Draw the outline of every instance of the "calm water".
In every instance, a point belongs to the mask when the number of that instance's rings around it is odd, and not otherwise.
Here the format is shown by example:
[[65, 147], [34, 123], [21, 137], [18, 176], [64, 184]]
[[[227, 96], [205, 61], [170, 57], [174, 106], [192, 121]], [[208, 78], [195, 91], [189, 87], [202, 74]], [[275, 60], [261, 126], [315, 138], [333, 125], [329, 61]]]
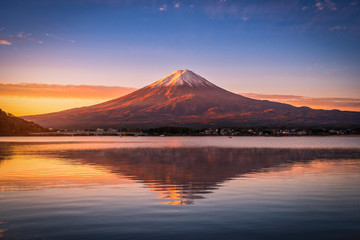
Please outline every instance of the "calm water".
[[360, 239], [360, 137], [232, 137], [46, 137], [10, 137], [0, 139], [0, 238], [9, 239], [296, 239]]

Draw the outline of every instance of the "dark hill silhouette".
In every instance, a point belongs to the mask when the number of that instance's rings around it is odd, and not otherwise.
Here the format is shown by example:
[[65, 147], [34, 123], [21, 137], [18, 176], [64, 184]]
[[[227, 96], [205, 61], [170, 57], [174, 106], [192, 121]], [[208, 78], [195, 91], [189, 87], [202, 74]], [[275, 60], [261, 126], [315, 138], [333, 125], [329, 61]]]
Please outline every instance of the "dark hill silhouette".
[[14, 116], [14, 115], [5, 112], [0, 109], [0, 136], [5, 136], [22, 135], [26, 135], [29, 133], [45, 131], [45, 129], [39, 125]]

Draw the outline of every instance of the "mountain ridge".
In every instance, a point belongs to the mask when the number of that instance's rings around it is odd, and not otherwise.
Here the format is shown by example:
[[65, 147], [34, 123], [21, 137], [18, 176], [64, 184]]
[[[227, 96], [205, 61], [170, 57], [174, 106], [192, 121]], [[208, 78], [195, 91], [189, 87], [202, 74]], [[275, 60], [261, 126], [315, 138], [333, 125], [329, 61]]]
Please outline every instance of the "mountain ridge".
[[24, 119], [33, 121], [47, 127], [67, 128], [106, 127], [139, 127], [143, 128], [163, 126], [183, 126], [196, 127], [219, 126], [268, 126], [291, 125], [317, 125], [321, 126], [330, 125], [342, 125], [346, 126], [359, 125], [360, 119], [360, 113], [334, 110], [316, 110], [306, 107], [295, 107], [287, 104], [248, 98], [228, 91], [212, 83], [189, 70], [185, 69], [175, 71], [155, 82], [124, 96], [91, 106], [71, 109], [53, 113], [23, 117]]

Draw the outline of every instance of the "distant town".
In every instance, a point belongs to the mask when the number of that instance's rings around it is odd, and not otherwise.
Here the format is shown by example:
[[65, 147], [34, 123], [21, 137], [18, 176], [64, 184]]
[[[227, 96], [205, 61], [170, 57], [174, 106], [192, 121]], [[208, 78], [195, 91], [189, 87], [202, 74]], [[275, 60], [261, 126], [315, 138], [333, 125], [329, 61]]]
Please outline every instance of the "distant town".
[[59, 130], [49, 128], [48, 131], [29, 134], [33, 136], [317, 136], [340, 135], [360, 135], [360, 129], [326, 128], [288, 128], [284, 127], [278, 128], [238, 128], [234, 127], [216, 128], [211, 128], [195, 129], [184, 127], [161, 127], [157, 128], [144, 129], [134, 128], [124, 128], [120, 129], [110, 128], [102, 128], [78, 130], [64, 129]]

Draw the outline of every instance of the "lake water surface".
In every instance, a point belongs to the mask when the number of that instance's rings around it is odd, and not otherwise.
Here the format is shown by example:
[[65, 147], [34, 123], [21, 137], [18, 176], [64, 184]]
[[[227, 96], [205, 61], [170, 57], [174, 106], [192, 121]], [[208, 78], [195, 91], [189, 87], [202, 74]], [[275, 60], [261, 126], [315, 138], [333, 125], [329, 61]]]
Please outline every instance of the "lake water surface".
[[360, 239], [360, 137], [146, 137], [1, 137], [0, 145], [0, 238], [9, 239]]

